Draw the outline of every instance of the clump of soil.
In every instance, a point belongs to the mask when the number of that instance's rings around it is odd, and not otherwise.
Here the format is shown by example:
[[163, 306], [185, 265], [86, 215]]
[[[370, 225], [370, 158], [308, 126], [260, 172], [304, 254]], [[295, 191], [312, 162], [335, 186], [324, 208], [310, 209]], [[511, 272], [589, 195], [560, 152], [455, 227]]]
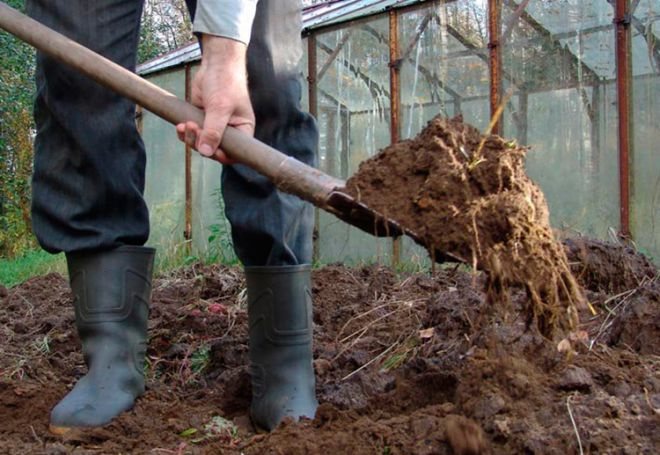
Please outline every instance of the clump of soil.
[[623, 244], [615, 244], [594, 239], [582, 238], [567, 238], [564, 243], [569, 263], [574, 264], [573, 269], [574, 275], [590, 289], [597, 289], [606, 293], [615, 294], [627, 291], [638, 286], [646, 280], [653, 279], [657, 273], [656, 267], [643, 255], [638, 253], [630, 246]]
[[416, 138], [400, 142], [384, 149], [375, 156], [361, 164], [358, 171], [347, 183], [346, 191], [358, 200], [416, 233], [431, 252], [438, 250], [462, 259], [487, 273], [487, 292], [492, 302], [508, 302], [508, 289], [513, 285], [524, 285], [529, 297], [526, 309], [530, 321], [535, 321], [542, 333], [549, 336], [557, 328], [572, 330], [577, 324], [577, 306], [584, 306], [585, 300], [570, 270], [561, 244], [556, 241], [551, 230], [547, 205], [541, 191], [526, 175], [524, 165], [526, 149], [495, 135], [482, 136], [477, 129], [464, 123], [461, 117], [450, 119], [435, 117]]
[[[75, 330], [70, 291], [65, 278], [55, 274], [38, 277], [0, 293], [0, 453], [5, 454], [282, 454], [443, 454], [554, 454], [583, 453], [656, 453], [660, 438], [657, 430], [660, 401], [659, 325], [660, 285], [657, 268], [650, 278], [622, 283], [616, 268], [605, 268], [597, 282], [578, 275], [597, 313], [581, 312], [580, 336], [571, 342], [573, 353], [559, 352], [557, 344], [527, 329], [525, 322], [490, 311], [483, 288], [485, 274], [446, 269], [430, 274], [396, 274], [388, 268], [375, 266], [356, 268], [329, 266], [313, 271], [314, 360], [320, 406], [314, 420], [284, 423], [269, 434], [258, 434], [247, 417], [251, 393], [248, 372], [248, 326], [243, 275], [239, 268], [193, 265], [154, 280], [146, 370], [147, 390], [133, 408], [105, 426], [63, 441], [47, 431], [50, 410], [86, 371]], [[571, 264], [577, 270], [594, 261], [590, 252], [606, 251], [608, 246], [599, 242], [600, 249], [585, 245], [585, 256]], [[510, 306], [518, 312], [527, 304], [525, 290], [513, 288]], [[630, 260], [630, 277], [648, 274], [642, 260]], [[607, 292], [615, 283], [626, 288], [615, 294]], [[642, 331], [645, 338], [638, 344], [632, 336]]]

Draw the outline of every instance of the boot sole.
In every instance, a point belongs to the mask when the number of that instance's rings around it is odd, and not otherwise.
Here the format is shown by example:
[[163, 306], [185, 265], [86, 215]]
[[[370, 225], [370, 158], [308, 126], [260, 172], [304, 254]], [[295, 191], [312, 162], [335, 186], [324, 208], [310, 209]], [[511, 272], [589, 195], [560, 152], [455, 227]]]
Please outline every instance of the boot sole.
[[88, 432], [94, 428], [74, 427], [67, 427], [52, 425], [52, 424], [48, 426], [48, 431], [55, 436], [69, 440], [79, 439], [83, 437], [84, 433]]
[[72, 430], [72, 428], [66, 427], [62, 427], [51, 425], [49, 425], [49, 429], [48, 427], [49, 432], [55, 435], [59, 436], [63, 436], [67, 434], [68, 432]]

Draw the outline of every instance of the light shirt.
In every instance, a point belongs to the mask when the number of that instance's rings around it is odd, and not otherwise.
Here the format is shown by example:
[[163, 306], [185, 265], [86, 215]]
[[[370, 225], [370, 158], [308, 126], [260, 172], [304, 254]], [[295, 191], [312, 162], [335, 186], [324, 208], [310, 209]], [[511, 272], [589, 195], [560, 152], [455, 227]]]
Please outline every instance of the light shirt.
[[198, 0], [193, 25], [193, 31], [196, 33], [201, 33], [229, 38], [248, 44], [250, 40], [252, 25], [256, 10], [257, 0]]

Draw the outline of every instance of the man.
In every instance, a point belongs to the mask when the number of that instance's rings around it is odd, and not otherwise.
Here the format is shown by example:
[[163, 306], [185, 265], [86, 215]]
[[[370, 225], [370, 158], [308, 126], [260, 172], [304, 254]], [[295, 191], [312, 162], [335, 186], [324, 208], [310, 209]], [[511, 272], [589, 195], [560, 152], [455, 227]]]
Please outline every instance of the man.
[[[37, 55], [37, 79], [35, 161], [33, 181], [33, 228], [42, 246], [50, 252], [66, 252], [78, 330], [88, 371], [51, 412], [50, 430], [61, 435], [73, 430], [104, 425], [131, 406], [144, 389], [143, 369], [154, 249], [143, 246], [149, 234], [148, 212], [143, 198], [145, 159], [144, 147], [133, 120], [134, 105], [45, 55]], [[222, 174], [222, 188], [236, 252], [244, 265], [248, 289], [249, 349], [253, 396], [250, 412], [256, 426], [270, 431], [284, 418], [313, 417], [317, 406], [312, 361], [312, 334], [310, 280], [312, 208], [295, 197], [279, 193], [266, 179], [244, 166], [225, 165]], [[225, 127], [229, 124], [310, 165], [314, 162], [317, 132], [313, 118], [299, 110], [300, 89], [297, 64], [300, 57], [300, 3], [295, 0], [187, 0], [203, 50], [202, 65], [193, 82], [192, 101], [206, 111], [204, 126], [189, 122], [176, 126], [179, 138], [193, 144], [201, 154], [227, 164], [232, 162], [218, 147]], [[27, 0], [28, 11], [34, 18], [129, 69], [134, 70], [142, 0]]]

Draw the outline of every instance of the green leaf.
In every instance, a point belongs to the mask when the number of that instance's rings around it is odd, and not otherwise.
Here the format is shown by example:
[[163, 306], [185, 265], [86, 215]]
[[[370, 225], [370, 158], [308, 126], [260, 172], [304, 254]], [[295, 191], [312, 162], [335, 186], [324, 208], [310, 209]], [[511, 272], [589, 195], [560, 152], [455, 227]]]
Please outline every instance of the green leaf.
[[198, 432], [199, 431], [195, 428], [189, 428], [178, 434], [183, 437], [188, 437], [192, 436]]

